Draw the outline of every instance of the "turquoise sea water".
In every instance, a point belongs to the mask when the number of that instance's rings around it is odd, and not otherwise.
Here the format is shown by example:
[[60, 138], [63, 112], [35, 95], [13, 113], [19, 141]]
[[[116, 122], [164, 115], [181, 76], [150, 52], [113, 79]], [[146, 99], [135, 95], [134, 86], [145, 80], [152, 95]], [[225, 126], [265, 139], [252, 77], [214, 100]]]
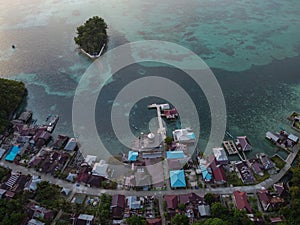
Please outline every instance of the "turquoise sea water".
[[[174, 42], [188, 48], [198, 54], [213, 70], [222, 88], [225, 97], [228, 113], [228, 128], [233, 135], [247, 135], [255, 147], [254, 152], [262, 151], [272, 153], [272, 148], [264, 139], [264, 135], [267, 130], [276, 130], [280, 127], [288, 128], [286, 117], [291, 111], [300, 111], [300, 43], [300, 2], [296, 0], [286, 2], [278, 0], [267, 1], [251, 0], [192, 0], [184, 1], [174, 0], [154, 1], [137, 0], [85, 1], [81, 0], [55, 1], [28, 0], [25, 4], [20, 0], [7, 3], [0, 0], [0, 76], [24, 81], [29, 89], [28, 104], [27, 108], [33, 110], [38, 121], [44, 120], [49, 113], [58, 113], [61, 117], [55, 132], [72, 135], [71, 111], [73, 95], [79, 79], [92, 62], [77, 51], [73, 39], [76, 27], [92, 15], [99, 15], [108, 22], [110, 39], [107, 49], [111, 49], [121, 44], [133, 41], [154, 39]], [[159, 67], [153, 64], [130, 66], [115, 76], [111, 86], [99, 101], [97, 124], [98, 128], [114, 153], [123, 149], [114, 138], [108, 119], [103, 116], [108, 114], [114, 97], [122, 87], [133, 79], [143, 76], [172, 74], [180, 84], [188, 89], [190, 94], [194, 96], [196, 104], [200, 108], [201, 126], [201, 147], [203, 148], [209, 132], [209, 112], [205, 98], [198, 89], [185, 79], [181, 71], [173, 68]], [[131, 112], [130, 119], [139, 129], [147, 131], [148, 123], [155, 114], [144, 107], [153, 100], [149, 99], [140, 103]], [[188, 67], [189, 63], [188, 58], [181, 61], [182, 65]], [[11, 47], [12, 43], [18, 46], [14, 51]], [[170, 125], [176, 127], [178, 123]], [[131, 57], [136, 57], [133, 52]]]

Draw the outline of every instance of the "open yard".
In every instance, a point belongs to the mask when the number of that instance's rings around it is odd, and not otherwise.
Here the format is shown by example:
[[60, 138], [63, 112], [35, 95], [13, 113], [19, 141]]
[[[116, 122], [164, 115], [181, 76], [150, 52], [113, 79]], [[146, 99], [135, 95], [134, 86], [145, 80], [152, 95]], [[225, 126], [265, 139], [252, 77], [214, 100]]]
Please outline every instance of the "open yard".
[[286, 162], [282, 160], [279, 156], [275, 155], [270, 159], [275, 163], [275, 164], [277, 168], [282, 169], [284, 167], [285, 163]]

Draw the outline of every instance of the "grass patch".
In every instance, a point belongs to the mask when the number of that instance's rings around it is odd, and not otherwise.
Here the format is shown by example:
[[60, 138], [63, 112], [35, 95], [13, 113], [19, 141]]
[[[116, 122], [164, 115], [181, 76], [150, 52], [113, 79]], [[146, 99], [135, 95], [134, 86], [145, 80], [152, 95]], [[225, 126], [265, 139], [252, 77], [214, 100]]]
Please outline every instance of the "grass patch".
[[280, 169], [281, 170], [285, 165], [285, 161], [282, 160], [279, 156], [275, 155], [276, 156], [271, 157], [271, 160], [275, 163], [276, 167]]
[[8, 177], [10, 174], [10, 170], [7, 168], [1, 167], [0, 165], [0, 183], [4, 182]]
[[232, 184], [234, 186], [244, 186], [244, 184], [240, 178], [238, 176], [236, 172], [229, 173], [231, 172], [226, 171], [227, 182], [228, 184]]
[[270, 178], [270, 174], [266, 171], [265, 171], [263, 176], [260, 176], [254, 173], [255, 179], [256, 179], [256, 183], [258, 183], [262, 182], [267, 179]]
[[295, 128], [300, 129], [300, 122], [296, 121], [298, 122], [295, 121], [293, 125]]

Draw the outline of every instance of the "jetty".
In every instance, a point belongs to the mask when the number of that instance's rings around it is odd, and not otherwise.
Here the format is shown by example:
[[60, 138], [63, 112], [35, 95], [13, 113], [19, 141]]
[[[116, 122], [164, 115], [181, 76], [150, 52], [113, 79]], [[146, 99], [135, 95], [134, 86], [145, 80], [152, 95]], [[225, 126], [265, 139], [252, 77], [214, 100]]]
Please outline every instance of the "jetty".
[[102, 47], [97, 55], [92, 55], [85, 51], [84, 49], [80, 48], [81, 51], [90, 58], [93, 59], [99, 58], [102, 54], [104, 50], [105, 46], [105, 44], [103, 44]]
[[43, 125], [47, 127], [47, 131], [51, 133], [52, 133], [59, 119], [59, 116], [58, 115], [54, 115], [50, 114], [47, 118], [46, 121], [47, 122]]
[[148, 106], [149, 109], [156, 108], [157, 112], [157, 115], [159, 127], [157, 133], [161, 134], [162, 139], [164, 140], [166, 137], [166, 129], [163, 124], [161, 109], [167, 104], [154, 104], [156, 103], [149, 105]]
[[229, 155], [233, 155], [238, 153], [238, 150], [233, 140], [228, 140], [230, 141], [223, 141], [223, 145]]

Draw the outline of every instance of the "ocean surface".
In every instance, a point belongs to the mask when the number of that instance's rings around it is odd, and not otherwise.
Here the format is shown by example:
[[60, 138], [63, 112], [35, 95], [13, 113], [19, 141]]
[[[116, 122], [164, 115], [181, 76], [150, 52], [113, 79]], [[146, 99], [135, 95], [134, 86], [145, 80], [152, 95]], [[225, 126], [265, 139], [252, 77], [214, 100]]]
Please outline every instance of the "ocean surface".
[[[85, 1], [81, 0], [51, 1], [28, 0], [25, 5], [21, 0], [8, 2], [0, 0], [0, 77], [24, 81], [29, 91], [27, 102], [27, 109], [32, 110], [38, 123], [42, 123], [49, 113], [59, 114], [60, 118], [55, 134], [63, 133], [73, 137], [72, 122], [72, 101], [78, 82], [92, 61], [79, 52], [73, 40], [77, 27], [90, 17], [96, 15], [103, 17], [109, 26], [109, 37], [108, 50], [129, 42], [144, 40], [159, 40], [173, 42], [189, 49], [201, 57], [214, 73], [223, 91], [227, 108], [227, 128], [233, 136], [247, 135], [254, 148], [252, 154], [259, 152], [274, 153], [274, 148], [264, 138], [266, 131], [275, 131], [281, 128], [289, 130], [289, 121], [285, 118], [293, 111], [300, 111], [300, 0], [285, 1], [275, 0], [270, 1], [252, 0], [189, 0], [185, 1], [173, 0], [156, 1], [136, 0]], [[210, 131], [210, 111], [204, 95], [192, 81], [188, 80], [180, 69], [153, 64], [134, 64], [119, 71], [99, 99], [97, 103], [96, 118], [98, 132], [113, 155], [128, 150], [115, 139], [110, 123], [110, 111], [115, 97], [122, 87], [135, 79], [145, 76], [163, 76], [172, 78], [182, 86], [192, 97], [199, 111], [201, 126], [199, 147], [204, 150]], [[149, 132], [149, 123], [155, 122], [152, 118], [156, 116], [155, 110], [148, 110], [146, 106], [154, 102], [165, 102], [161, 99], [148, 98], [135, 105], [127, 116], [130, 121], [138, 130], [133, 129], [134, 133]], [[172, 128], [180, 127], [180, 121], [167, 124]], [[126, 107], [126, 103], [121, 103], [119, 111]], [[182, 60], [182, 65], [188, 65], [188, 60]], [[16, 45], [16, 49], [12, 49], [12, 44]]]

